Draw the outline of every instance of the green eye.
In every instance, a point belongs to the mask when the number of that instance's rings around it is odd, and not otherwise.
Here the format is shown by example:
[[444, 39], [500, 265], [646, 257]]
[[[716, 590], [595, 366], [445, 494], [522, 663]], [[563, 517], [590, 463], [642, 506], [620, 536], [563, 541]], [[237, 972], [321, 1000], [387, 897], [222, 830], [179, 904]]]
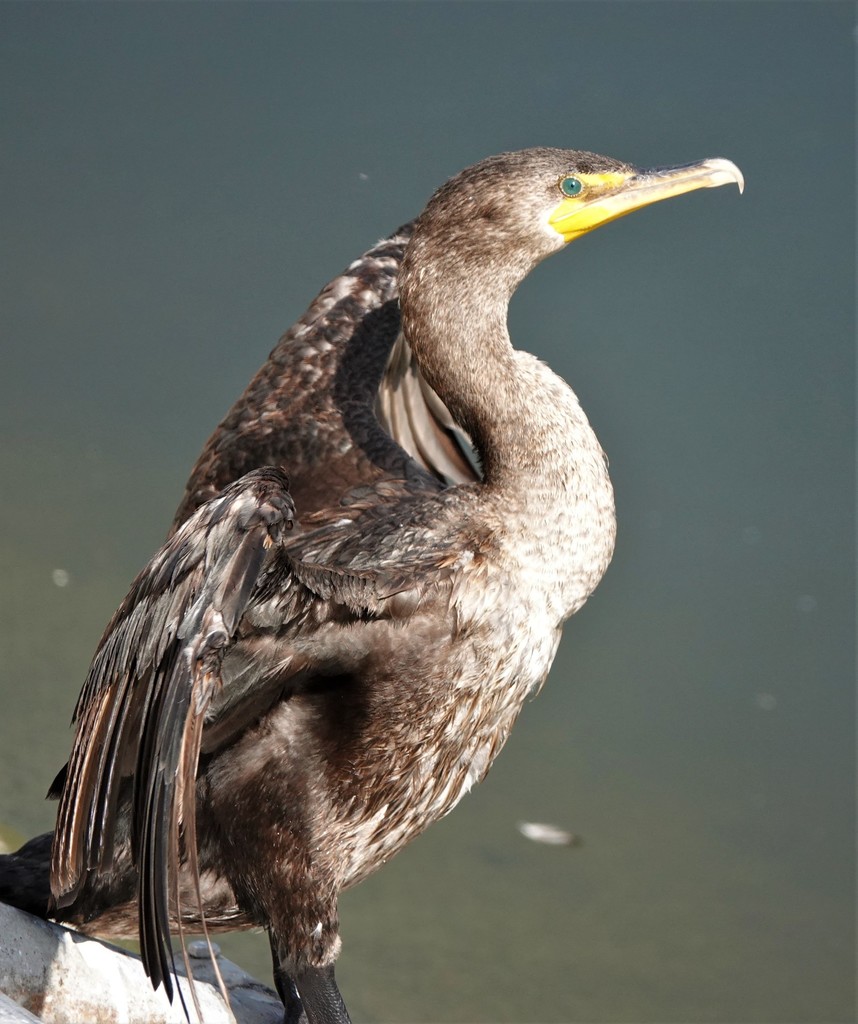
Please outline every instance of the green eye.
[[567, 197], [574, 197], [581, 193], [583, 186], [582, 182], [577, 178], [573, 176], [567, 176], [558, 181], [559, 188], [563, 195]]

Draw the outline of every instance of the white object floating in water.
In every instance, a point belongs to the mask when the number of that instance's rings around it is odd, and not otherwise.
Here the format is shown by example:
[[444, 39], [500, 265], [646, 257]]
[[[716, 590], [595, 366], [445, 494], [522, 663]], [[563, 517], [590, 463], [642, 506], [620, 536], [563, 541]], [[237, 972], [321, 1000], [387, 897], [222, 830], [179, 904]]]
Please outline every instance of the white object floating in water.
[[58, 587], [62, 588], [68, 586], [70, 579], [70, 575], [67, 570], [59, 568], [52, 570], [52, 582]]
[[581, 838], [575, 834], [550, 824], [531, 822], [518, 822], [517, 827], [522, 835], [532, 841], [549, 845], [557, 845], [574, 846], [581, 844]]

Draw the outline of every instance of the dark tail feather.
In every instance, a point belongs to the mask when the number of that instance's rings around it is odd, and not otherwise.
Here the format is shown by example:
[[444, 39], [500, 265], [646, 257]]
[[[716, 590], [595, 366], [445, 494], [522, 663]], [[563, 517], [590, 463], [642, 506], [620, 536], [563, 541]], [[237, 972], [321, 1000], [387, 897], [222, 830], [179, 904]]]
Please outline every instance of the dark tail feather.
[[51, 897], [50, 888], [50, 868], [52, 833], [46, 833], [28, 841], [17, 852], [0, 856], [0, 901], [44, 919], [48, 916]]

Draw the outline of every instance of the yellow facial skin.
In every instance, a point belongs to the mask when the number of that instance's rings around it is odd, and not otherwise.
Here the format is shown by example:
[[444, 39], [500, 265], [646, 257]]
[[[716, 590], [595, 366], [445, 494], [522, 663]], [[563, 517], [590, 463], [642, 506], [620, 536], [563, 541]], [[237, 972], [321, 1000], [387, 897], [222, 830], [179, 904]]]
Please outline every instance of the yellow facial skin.
[[580, 174], [570, 171], [570, 175], [578, 179], [583, 187], [577, 196], [563, 198], [549, 215], [548, 223], [567, 243], [604, 224], [644, 206], [693, 190], [736, 183], [742, 193], [744, 186], [743, 176], [736, 165], [725, 159], [716, 158], [689, 165], [640, 171]]

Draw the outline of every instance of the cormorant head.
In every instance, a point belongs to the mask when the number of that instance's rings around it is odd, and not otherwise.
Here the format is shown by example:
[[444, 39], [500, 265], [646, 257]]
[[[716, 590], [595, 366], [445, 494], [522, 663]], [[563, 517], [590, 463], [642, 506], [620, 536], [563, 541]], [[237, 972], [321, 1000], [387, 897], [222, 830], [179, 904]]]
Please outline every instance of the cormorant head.
[[416, 234], [424, 234], [462, 263], [507, 266], [511, 276], [520, 280], [537, 262], [591, 230], [643, 206], [696, 189], [734, 183], [743, 189], [743, 178], [737, 166], [725, 159], [711, 159], [692, 164], [643, 170], [616, 160], [586, 151], [536, 148], [492, 156], [458, 173], [435, 193], [418, 221]]

